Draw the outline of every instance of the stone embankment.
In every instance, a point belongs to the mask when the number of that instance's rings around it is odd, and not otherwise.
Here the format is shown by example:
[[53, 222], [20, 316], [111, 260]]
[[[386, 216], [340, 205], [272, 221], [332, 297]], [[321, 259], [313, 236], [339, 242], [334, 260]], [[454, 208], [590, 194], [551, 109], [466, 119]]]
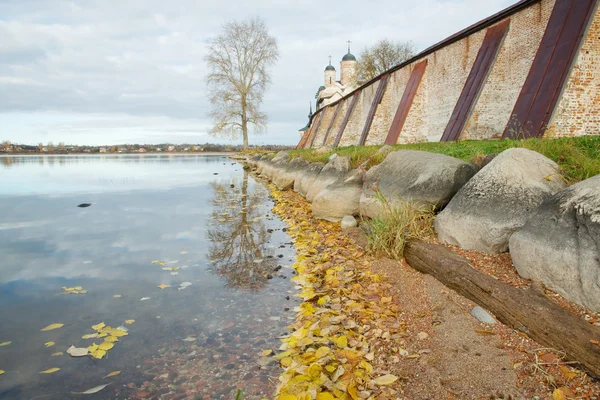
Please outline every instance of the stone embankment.
[[[243, 161], [259, 175], [271, 181], [281, 190], [293, 189], [312, 203], [313, 214], [316, 218], [336, 222], [348, 217], [375, 218], [383, 212], [382, 203], [386, 202], [392, 207], [403, 202], [413, 202], [438, 211], [434, 226], [440, 241], [467, 249], [493, 253], [510, 252], [515, 266], [523, 277], [540, 281], [569, 300], [600, 312], [600, 175], [567, 187], [556, 163], [540, 154], [526, 149], [510, 149], [501, 153], [479, 169], [474, 165], [448, 156], [419, 151], [381, 149], [389, 152], [381, 164], [367, 170], [368, 162], [352, 170], [350, 158], [332, 155], [327, 163], [312, 163], [300, 158], [291, 159], [288, 152], [280, 152], [274, 157], [266, 155], [244, 156]], [[346, 218], [343, 226], [351, 226], [350, 218]]]

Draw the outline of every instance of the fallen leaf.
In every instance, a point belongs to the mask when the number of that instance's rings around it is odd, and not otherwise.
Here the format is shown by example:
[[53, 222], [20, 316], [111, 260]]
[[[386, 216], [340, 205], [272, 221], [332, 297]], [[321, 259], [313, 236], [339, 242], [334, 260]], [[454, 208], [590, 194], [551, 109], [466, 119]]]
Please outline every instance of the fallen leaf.
[[475, 329], [475, 332], [481, 335], [495, 335], [496, 333], [492, 331], [481, 329]]
[[335, 397], [331, 394], [327, 392], [322, 392], [318, 394], [317, 393], [316, 400], [335, 400]]
[[555, 400], [567, 400], [567, 397], [561, 388], [558, 388], [554, 390], [552, 394], [552, 399]]
[[322, 346], [324, 347], [320, 347], [315, 353], [315, 357], [318, 359], [320, 359], [324, 357], [330, 353], [330, 349], [328, 347]]
[[105, 385], [100, 385], [82, 392], [72, 392], [72, 394], [94, 394], [100, 391], [109, 385], [110, 384], [103, 384]]
[[99, 359], [101, 359], [106, 355], [106, 351], [98, 348], [98, 349], [94, 350], [96, 351], [91, 352], [92, 357]]
[[397, 376], [389, 374], [378, 377], [374, 380], [376, 384], [381, 386], [386, 385], [388, 385], [396, 381], [398, 378]]
[[113, 295], [113, 298], [120, 298], [123, 296], [119, 294], [115, 294], [117, 295]]
[[111, 372], [105, 376], [104, 377], [104, 378], [111, 377], [118, 375], [119, 375], [121, 371], [114, 371], [112, 372]]
[[75, 346], [71, 345], [72, 346], [67, 349], [67, 353], [73, 357], [80, 357], [87, 356], [89, 352], [88, 348], [76, 348]]
[[141, 301], [145, 301], [151, 299], [151, 297], [144, 297], [139, 300]]
[[5, 341], [5, 342], [0, 343], [0, 347], [7, 346], [11, 344], [13, 342], [9, 341]]
[[130, 320], [125, 320], [125, 323], [128, 324], [132, 324], [136, 321], [133, 319], [128, 319]]
[[103, 342], [97, 347], [101, 350], [107, 351], [113, 348], [114, 347], [114, 343], [110, 342]]
[[43, 331], [48, 331], [61, 328], [65, 324], [58, 323], [54, 323], [40, 330]]
[[161, 289], [164, 289], [170, 287], [170, 285], [165, 284], [161, 284], [157, 286]]
[[272, 350], [270, 349], [266, 349], [268, 350], [264, 350], [261, 352], [261, 356], [265, 357], [266, 356], [270, 355], [272, 352]]
[[196, 337], [189, 336], [183, 339], [182, 340], [187, 342], [191, 342], [196, 340]]
[[52, 356], [59, 356], [65, 354], [62, 352], [56, 352], [51, 355]]
[[0, 370], [0, 375], [2, 375], [6, 372], [4, 370]]
[[113, 343], [114, 342], [119, 342], [118, 337], [114, 336], [109, 336], [104, 339], [105, 342]]
[[596, 340], [590, 339], [589, 342], [595, 345], [596, 345], [600, 346], [600, 342]]
[[98, 324], [92, 326], [91, 328], [97, 331], [99, 331], [106, 326], [104, 322], [102, 322]]
[[578, 374], [575, 372], [569, 369], [567, 366], [561, 365], [560, 368], [561, 372], [566, 379], [569, 380], [573, 379], [573, 378], [577, 377]]
[[183, 282], [178, 285], [182, 288], [184, 288], [192, 285], [192, 283], [190, 282]]
[[47, 348], [52, 346], [55, 345], [55, 342], [51, 341], [47, 342], [44, 343], [45, 347], [47, 347]]
[[82, 336], [82, 339], [87, 339], [96, 338], [98, 337], [98, 333], [93, 333], [91, 334], [87, 334]]
[[54, 368], [47, 369], [47, 370], [39, 372], [42, 374], [51, 374], [60, 370], [60, 368], [59, 368], [54, 367]]

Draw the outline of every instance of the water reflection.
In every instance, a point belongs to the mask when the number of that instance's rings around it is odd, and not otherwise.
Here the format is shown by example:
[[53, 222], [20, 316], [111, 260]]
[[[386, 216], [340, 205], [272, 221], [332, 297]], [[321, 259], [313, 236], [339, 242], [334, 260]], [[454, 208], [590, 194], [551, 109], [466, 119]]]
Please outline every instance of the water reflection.
[[213, 206], [210, 227], [207, 231], [207, 237], [211, 244], [209, 251], [209, 256], [212, 263], [212, 271], [225, 278], [227, 287], [241, 289], [259, 290], [263, 288], [274, 269], [276, 262], [272, 252], [264, 246], [269, 241], [270, 235], [261, 218], [259, 205], [266, 201], [267, 193], [263, 188], [258, 188], [252, 193], [248, 195], [248, 172], [244, 170], [241, 188], [235, 186], [216, 183], [211, 183], [214, 194], [212, 201]]

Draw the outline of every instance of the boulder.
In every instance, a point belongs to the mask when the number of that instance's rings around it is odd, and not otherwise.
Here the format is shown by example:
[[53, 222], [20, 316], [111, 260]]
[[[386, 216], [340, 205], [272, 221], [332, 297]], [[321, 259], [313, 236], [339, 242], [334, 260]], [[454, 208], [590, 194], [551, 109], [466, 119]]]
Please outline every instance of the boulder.
[[261, 175], [272, 181], [277, 178], [283, 169], [287, 166], [288, 162], [290, 156], [288, 152], [280, 151], [275, 156], [272, 160], [266, 160], [259, 162], [259, 170]]
[[527, 222], [533, 211], [546, 199], [565, 187], [564, 181], [558, 171], [558, 164], [538, 153], [523, 148], [511, 148], [499, 154], [460, 189], [447, 206], [437, 217], [434, 224], [438, 236], [441, 241], [468, 249], [492, 253], [499, 253], [507, 251], [509, 237]]
[[344, 178], [351, 168], [350, 157], [335, 157], [325, 165], [317, 177], [307, 190], [306, 199], [311, 203], [316, 195], [327, 186], [339, 180]]
[[597, 312], [600, 311], [600, 174], [567, 188], [546, 199], [535, 211], [527, 223], [510, 238], [509, 247], [513, 262], [520, 275], [526, 278], [540, 281], [553, 290], [570, 300], [590, 308]]
[[306, 160], [298, 156], [283, 168], [276, 173], [273, 179], [273, 182], [279, 190], [288, 190], [294, 187], [294, 183], [299, 175], [308, 168], [309, 164]]
[[428, 152], [408, 150], [390, 152], [382, 163], [372, 168], [367, 172], [360, 203], [360, 215], [372, 218], [381, 213], [383, 206], [382, 201], [376, 197], [378, 192], [393, 207], [402, 202], [415, 202], [428, 207], [433, 206], [437, 208], [443, 208], [456, 193], [477, 171], [473, 165], [449, 156]]
[[341, 223], [341, 228], [344, 229], [355, 227], [359, 224], [358, 223], [355, 217], [351, 215], [347, 215], [342, 218]]
[[317, 178], [323, 168], [326, 165], [322, 163], [311, 163], [307, 168], [297, 174], [294, 184], [294, 191], [295, 191], [304, 197], [306, 197], [308, 191], [311, 186]]
[[312, 213], [315, 218], [335, 222], [341, 221], [343, 217], [350, 215], [357, 215], [359, 211], [359, 205], [363, 184], [363, 174], [360, 170], [355, 169], [342, 178], [326, 186], [313, 197], [312, 204]]

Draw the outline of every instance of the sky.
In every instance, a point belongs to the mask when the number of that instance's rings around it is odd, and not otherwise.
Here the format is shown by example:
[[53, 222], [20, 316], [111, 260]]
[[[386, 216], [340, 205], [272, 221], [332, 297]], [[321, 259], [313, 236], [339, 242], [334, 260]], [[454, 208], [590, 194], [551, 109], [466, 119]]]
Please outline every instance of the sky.
[[33, 144], [48, 142], [85, 145], [140, 143], [241, 143], [209, 135], [211, 124], [205, 79], [207, 71], [203, 58], [208, 40], [218, 34], [225, 22], [259, 17], [264, 20], [279, 46], [280, 58], [271, 69], [272, 83], [267, 91], [261, 109], [269, 115], [267, 133], [262, 135], [249, 134], [250, 144], [296, 144], [300, 137], [298, 130], [306, 124], [309, 105], [323, 81], [323, 71], [331, 54], [339, 76], [339, 62], [347, 49], [346, 41], [351, 39], [352, 53], [358, 56], [363, 48], [385, 38], [401, 41], [412, 41], [419, 52], [464, 28], [513, 4], [517, 0], [389, 0], [376, 2], [352, 0], [326, 3], [322, 0], [218, 0], [0, 0], [0, 141]]

